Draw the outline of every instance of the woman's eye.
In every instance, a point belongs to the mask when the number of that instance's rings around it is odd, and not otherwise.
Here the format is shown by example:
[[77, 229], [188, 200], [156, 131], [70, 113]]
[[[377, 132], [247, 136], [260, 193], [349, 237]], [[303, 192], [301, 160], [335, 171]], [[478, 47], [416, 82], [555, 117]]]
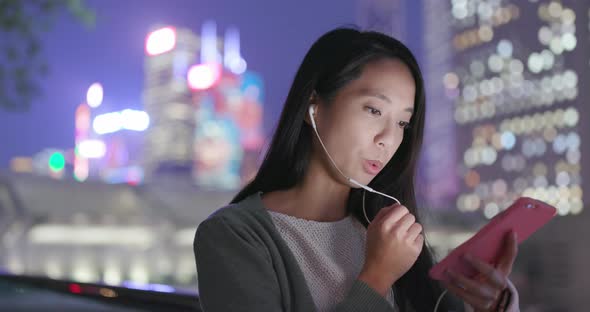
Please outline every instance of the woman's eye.
[[411, 127], [409, 122], [401, 121], [398, 124], [400, 127], [401, 128], [405, 130], [410, 128]]
[[371, 114], [380, 116], [381, 115], [381, 111], [377, 109], [371, 107], [367, 107], [367, 108]]

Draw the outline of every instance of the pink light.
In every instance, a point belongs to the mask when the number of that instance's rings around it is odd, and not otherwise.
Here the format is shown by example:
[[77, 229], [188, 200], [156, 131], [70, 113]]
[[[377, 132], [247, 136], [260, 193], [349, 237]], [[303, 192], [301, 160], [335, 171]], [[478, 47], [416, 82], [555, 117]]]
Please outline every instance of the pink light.
[[84, 104], [80, 104], [77, 108], [75, 114], [75, 124], [76, 130], [77, 130], [84, 133], [89, 129], [90, 125], [90, 110], [88, 106]]
[[83, 291], [82, 290], [80, 286], [81, 285], [75, 284], [70, 284], [69, 287], [70, 292], [74, 293], [79, 294]]
[[75, 179], [78, 181], [82, 182], [86, 180], [88, 178], [89, 174], [89, 163], [88, 159], [83, 157], [79, 152], [78, 147], [76, 147], [75, 152], [74, 166], [74, 170], [73, 174]]
[[264, 143], [264, 137], [257, 131], [247, 131], [247, 132], [243, 134], [241, 141], [242, 146], [247, 150], [256, 150], [260, 148]]
[[191, 67], [188, 72], [187, 77], [189, 87], [196, 90], [202, 90], [207, 89], [211, 87], [218, 82], [221, 76], [221, 67], [217, 64], [199, 64]]
[[145, 50], [147, 54], [153, 56], [165, 53], [170, 51], [174, 49], [176, 45], [176, 30], [172, 27], [165, 27], [152, 32], [147, 36], [146, 41]]
[[80, 157], [77, 157], [76, 159], [74, 173], [74, 177], [77, 181], [82, 182], [86, 180], [88, 178], [89, 174], [89, 168], [88, 159]]
[[262, 124], [263, 114], [262, 107], [256, 102], [248, 99], [244, 99], [241, 106], [237, 111], [236, 118], [237, 122], [240, 127], [242, 131], [259, 128]]

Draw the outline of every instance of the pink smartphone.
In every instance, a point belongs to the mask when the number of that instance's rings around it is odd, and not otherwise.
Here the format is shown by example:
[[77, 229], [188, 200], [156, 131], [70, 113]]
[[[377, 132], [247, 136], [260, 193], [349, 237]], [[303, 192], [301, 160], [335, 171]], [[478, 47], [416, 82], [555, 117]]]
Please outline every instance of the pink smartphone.
[[519, 244], [552, 219], [556, 214], [556, 209], [552, 206], [541, 201], [526, 197], [522, 197], [517, 200], [508, 208], [497, 215], [487, 224], [472, 237], [449, 253], [443, 260], [431, 268], [429, 272], [430, 277], [437, 280], [447, 280], [445, 273], [446, 269], [450, 269], [457, 273], [461, 273], [468, 277], [473, 278], [478, 272], [461, 257], [468, 252], [476, 258], [493, 265], [497, 264], [508, 235], [512, 231], [516, 231]]

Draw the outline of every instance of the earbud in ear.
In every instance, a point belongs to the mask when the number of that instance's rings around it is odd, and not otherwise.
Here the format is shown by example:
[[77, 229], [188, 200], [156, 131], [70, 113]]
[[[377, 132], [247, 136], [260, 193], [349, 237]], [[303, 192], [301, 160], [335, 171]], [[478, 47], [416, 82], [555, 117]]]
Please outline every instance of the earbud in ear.
[[315, 109], [314, 105], [310, 105], [308, 110], [311, 123], [313, 128], [315, 129], [316, 127], [315, 121], [314, 117]]

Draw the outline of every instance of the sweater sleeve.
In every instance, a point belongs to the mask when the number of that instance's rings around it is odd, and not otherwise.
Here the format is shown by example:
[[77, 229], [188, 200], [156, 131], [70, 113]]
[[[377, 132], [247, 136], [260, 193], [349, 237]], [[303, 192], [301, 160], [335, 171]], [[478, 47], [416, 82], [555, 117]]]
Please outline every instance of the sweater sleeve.
[[[198, 275], [199, 295], [201, 307], [204, 312], [231, 311], [284, 311], [278, 279], [274, 271], [271, 258], [264, 246], [246, 230], [230, 223], [222, 218], [214, 218], [202, 222], [198, 227], [194, 242], [194, 250]], [[357, 279], [344, 300], [335, 306], [332, 312], [364, 311], [389, 312], [395, 311], [387, 300], [363, 282]], [[308, 307], [307, 311], [316, 311], [315, 307]]]
[[230, 225], [223, 218], [212, 218], [201, 223], [197, 230], [194, 243], [194, 250], [198, 276], [199, 298], [203, 312], [231, 311], [282, 311], [281, 299], [278, 282], [271, 263], [270, 258], [254, 239], [248, 237], [248, 233]]

